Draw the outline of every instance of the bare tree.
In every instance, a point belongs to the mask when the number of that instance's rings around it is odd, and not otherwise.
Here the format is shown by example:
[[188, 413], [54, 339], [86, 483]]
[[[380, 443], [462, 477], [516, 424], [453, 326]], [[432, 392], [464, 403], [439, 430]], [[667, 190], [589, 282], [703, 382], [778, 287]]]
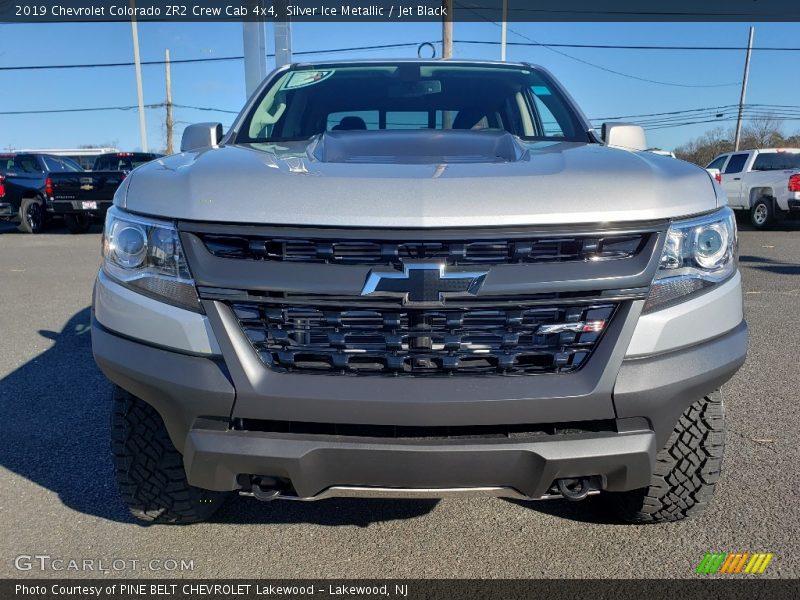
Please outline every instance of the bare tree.
[[78, 146], [81, 149], [110, 148], [116, 148], [118, 144], [118, 140], [114, 139], [105, 143], [91, 144], [82, 144]]
[[707, 164], [716, 156], [722, 153], [732, 151], [734, 146], [733, 141], [733, 131], [718, 127], [707, 132], [701, 136], [675, 149], [675, 153], [678, 158], [703, 166]]
[[[744, 125], [740, 147], [743, 150], [783, 146], [790, 147], [800, 147], [800, 131], [789, 137], [785, 137], [782, 130], [783, 120], [771, 115], [766, 115], [758, 118], [751, 119]], [[677, 157], [702, 166], [706, 165], [720, 154], [733, 151], [734, 147], [734, 132], [733, 128], [726, 130], [720, 127], [709, 131], [697, 138], [686, 143], [674, 150]]]
[[782, 133], [783, 121], [773, 115], [769, 114], [756, 118], [752, 119], [743, 127], [743, 141], [748, 141], [748, 147], [758, 148], [769, 147], [779, 145], [784, 141], [784, 137]]

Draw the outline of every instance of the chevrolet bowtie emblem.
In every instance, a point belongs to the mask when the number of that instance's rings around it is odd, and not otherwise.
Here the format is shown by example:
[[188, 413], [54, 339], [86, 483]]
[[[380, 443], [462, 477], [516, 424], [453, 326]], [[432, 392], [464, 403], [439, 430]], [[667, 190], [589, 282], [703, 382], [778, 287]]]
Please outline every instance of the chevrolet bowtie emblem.
[[444, 263], [420, 263], [408, 262], [403, 265], [403, 271], [393, 270], [383, 271], [371, 270], [360, 295], [376, 295], [402, 297], [403, 304], [443, 304], [446, 297], [454, 297], [476, 295], [484, 281], [488, 271], [448, 271]]

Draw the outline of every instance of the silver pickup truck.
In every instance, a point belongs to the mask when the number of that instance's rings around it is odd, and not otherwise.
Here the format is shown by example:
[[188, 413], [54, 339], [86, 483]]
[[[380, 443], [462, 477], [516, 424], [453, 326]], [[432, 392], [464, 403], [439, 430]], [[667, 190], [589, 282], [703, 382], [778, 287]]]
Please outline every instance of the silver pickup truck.
[[463, 494], [524, 499], [591, 499], [623, 521], [670, 522], [703, 510], [720, 475], [724, 442], [724, 409], [719, 389], [745, 361], [748, 331], [743, 317], [735, 221], [720, 187], [702, 168], [647, 152], [643, 131], [632, 125], [608, 125], [598, 136], [564, 89], [543, 69], [527, 64], [454, 61], [376, 61], [291, 65], [274, 71], [253, 95], [227, 134], [213, 122], [186, 128], [180, 154], [159, 159], [133, 171], [117, 192], [105, 224], [102, 265], [94, 291], [92, 338], [95, 360], [114, 385], [112, 434], [115, 469], [122, 498], [136, 517], [152, 522], [183, 523], [206, 519], [234, 492], [262, 499], [315, 500], [340, 496], [438, 497]]

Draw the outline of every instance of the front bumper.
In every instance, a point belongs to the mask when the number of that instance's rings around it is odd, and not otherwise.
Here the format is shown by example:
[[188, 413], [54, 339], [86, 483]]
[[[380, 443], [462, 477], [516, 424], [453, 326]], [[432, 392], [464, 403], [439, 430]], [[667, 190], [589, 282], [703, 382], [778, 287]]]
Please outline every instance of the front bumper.
[[[312, 498], [338, 486], [422, 489], [499, 487], [532, 499], [545, 496], [556, 478], [594, 475], [604, 490], [621, 491], [642, 487], [648, 484], [657, 449], [663, 445], [686, 406], [728, 381], [745, 360], [748, 330], [744, 321], [726, 334], [684, 349], [653, 356], [622, 360], [627, 343], [606, 344], [607, 355], [597, 354], [582, 372], [571, 375], [574, 388], [564, 388], [554, 376], [512, 377], [404, 380], [405, 395], [397, 395], [387, 384], [398, 379], [375, 377], [356, 378], [312, 375], [282, 375], [283, 380], [260, 381], [266, 369], [228, 358], [193, 356], [151, 346], [112, 333], [95, 321], [92, 330], [94, 358], [111, 381], [153, 405], [163, 418], [175, 446], [182, 451], [189, 483], [215, 491], [241, 489], [243, 475], [285, 478], [299, 497]], [[604, 422], [603, 430], [570, 431], [526, 437], [458, 439], [422, 439], [279, 432], [247, 429], [246, 423], [276, 420], [408, 425], [431, 424], [566, 423], [591, 420]], [[620, 319], [615, 342], [628, 342], [635, 319]], [[208, 313], [218, 336], [226, 330], [219, 312]], [[225, 356], [248, 356], [226, 350], [230, 337], [219, 340]], [[581, 377], [593, 364], [598, 371], [596, 379]], [[241, 399], [250, 400], [242, 414]], [[350, 396], [339, 395], [350, 388]]]
[[519, 442], [497, 441], [420, 441], [314, 436], [238, 431], [212, 427], [217, 423], [198, 423], [189, 433], [184, 451], [185, 464], [189, 481], [203, 488], [226, 490], [233, 487], [236, 475], [265, 475], [290, 481], [293, 494], [301, 498], [314, 498], [336, 488], [393, 488], [399, 490], [481, 489], [486, 488], [508, 490], [507, 494], [531, 498], [545, 497], [556, 479], [567, 477], [597, 476], [605, 490], [621, 491], [645, 486], [649, 483], [651, 465], [656, 452], [655, 434], [642, 422], [634, 419], [617, 422], [622, 432], [542, 436]]

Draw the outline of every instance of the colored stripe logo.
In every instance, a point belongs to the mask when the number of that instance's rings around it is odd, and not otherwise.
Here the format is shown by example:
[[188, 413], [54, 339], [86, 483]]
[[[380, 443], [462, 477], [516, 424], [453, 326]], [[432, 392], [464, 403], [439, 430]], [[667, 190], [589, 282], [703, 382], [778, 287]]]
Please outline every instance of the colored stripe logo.
[[699, 574], [763, 574], [774, 555], [770, 553], [706, 553], [698, 567], [696, 572]]

